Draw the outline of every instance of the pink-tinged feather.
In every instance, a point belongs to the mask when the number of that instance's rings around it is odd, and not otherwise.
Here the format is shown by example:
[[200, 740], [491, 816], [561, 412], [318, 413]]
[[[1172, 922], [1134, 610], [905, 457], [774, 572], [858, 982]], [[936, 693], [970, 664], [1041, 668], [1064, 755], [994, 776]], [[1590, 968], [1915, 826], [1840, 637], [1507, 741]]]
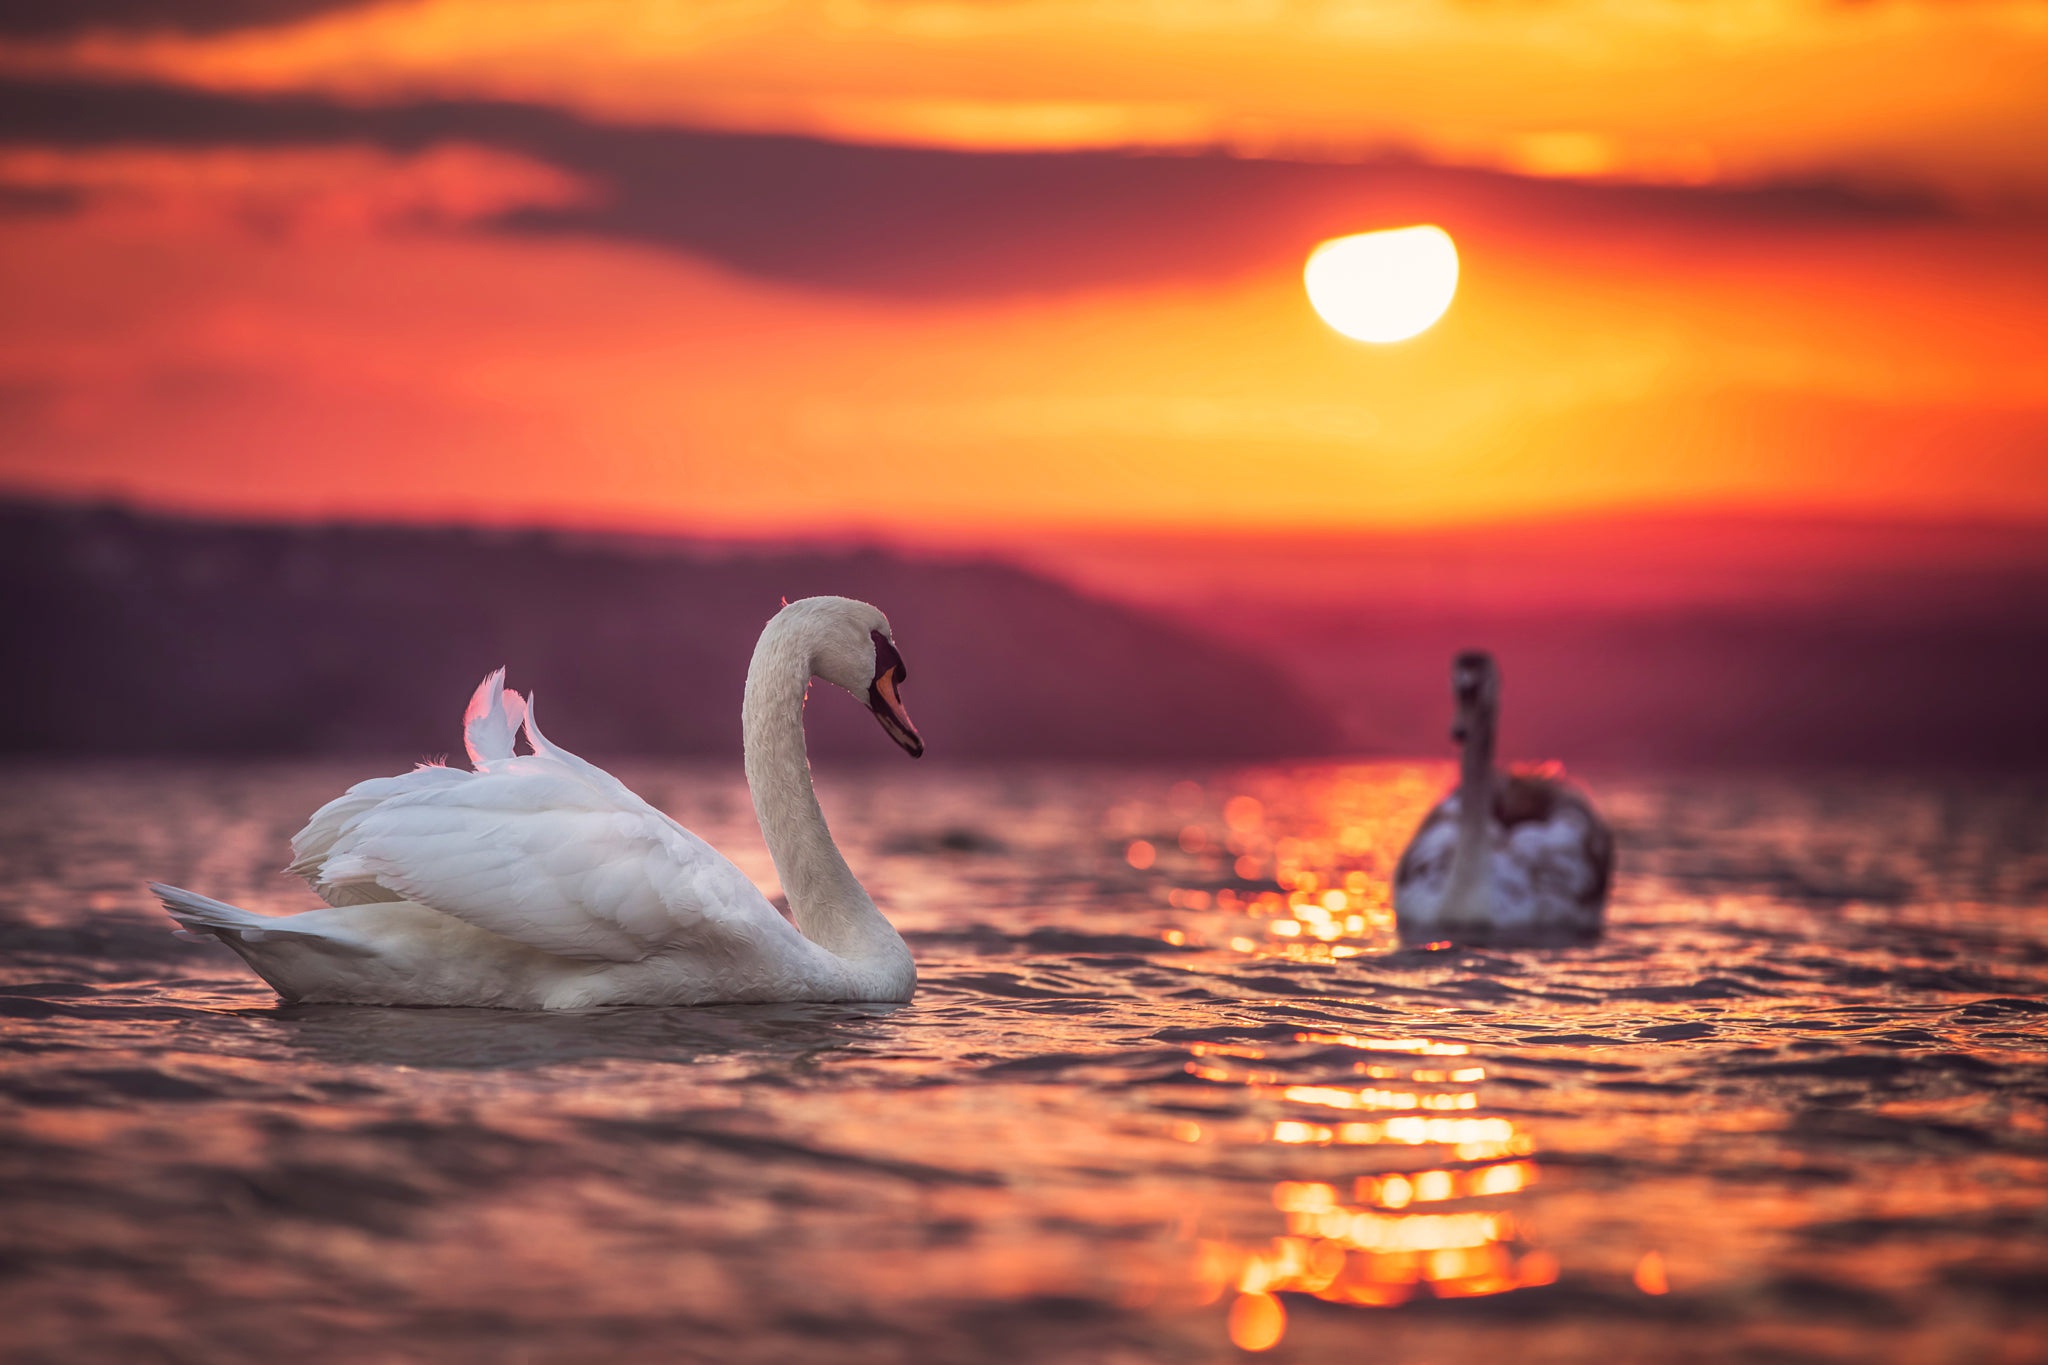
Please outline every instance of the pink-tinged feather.
[[520, 694], [504, 689], [505, 669], [501, 667], [486, 677], [473, 694], [464, 714], [464, 742], [472, 765], [480, 768], [491, 762], [514, 757], [518, 729], [526, 720], [527, 708]]

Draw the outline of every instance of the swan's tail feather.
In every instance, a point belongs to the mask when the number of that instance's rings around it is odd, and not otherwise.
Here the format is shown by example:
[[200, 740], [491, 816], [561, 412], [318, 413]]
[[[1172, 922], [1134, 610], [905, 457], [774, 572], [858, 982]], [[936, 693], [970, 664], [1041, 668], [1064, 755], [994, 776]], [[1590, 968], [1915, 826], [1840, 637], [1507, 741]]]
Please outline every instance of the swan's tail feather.
[[147, 886], [159, 899], [168, 913], [183, 926], [176, 935], [193, 942], [220, 939], [225, 934], [261, 937], [270, 920], [234, 906], [181, 888], [153, 882]]
[[266, 944], [276, 945], [291, 944], [348, 957], [372, 957], [375, 953], [346, 935], [338, 936], [329, 928], [290, 927], [296, 916], [278, 917], [260, 915], [184, 889], [154, 882], [146, 884], [181, 927], [174, 936], [194, 942], [220, 941], [235, 949], [274, 985], [279, 985], [260, 959], [267, 953], [248, 951]]
[[276, 925], [276, 920], [266, 915], [255, 915], [235, 905], [176, 886], [165, 886], [160, 882], [150, 882], [150, 887], [171, 917], [184, 926], [176, 932], [180, 938], [199, 944], [211, 939], [226, 941], [230, 934], [247, 943], [260, 943], [269, 937], [291, 932]]
[[486, 677], [473, 694], [464, 715], [464, 742], [472, 765], [480, 769], [492, 761], [513, 758], [519, 730], [528, 717], [528, 707], [521, 695], [504, 687], [505, 670], [502, 666]]

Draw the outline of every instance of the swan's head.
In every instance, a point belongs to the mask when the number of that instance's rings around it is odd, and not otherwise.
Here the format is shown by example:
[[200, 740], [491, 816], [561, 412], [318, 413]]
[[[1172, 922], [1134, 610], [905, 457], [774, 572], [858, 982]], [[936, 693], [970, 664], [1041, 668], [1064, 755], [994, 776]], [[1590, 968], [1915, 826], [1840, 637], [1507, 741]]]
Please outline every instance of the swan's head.
[[1492, 656], [1485, 651], [1469, 650], [1458, 654], [1453, 660], [1452, 681], [1456, 718], [1451, 736], [1453, 742], [1463, 744], [1484, 726], [1489, 729], [1497, 708], [1499, 691], [1499, 673]]
[[783, 608], [783, 615], [801, 614], [810, 641], [812, 674], [849, 692], [868, 706], [889, 736], [914, 758], [923, 755], [924, 743], [905, 709], [899, 690], [908, 668], [894, 646], [892, 629], [885, 615], [871, 605], [843, 597], [808, 598]]

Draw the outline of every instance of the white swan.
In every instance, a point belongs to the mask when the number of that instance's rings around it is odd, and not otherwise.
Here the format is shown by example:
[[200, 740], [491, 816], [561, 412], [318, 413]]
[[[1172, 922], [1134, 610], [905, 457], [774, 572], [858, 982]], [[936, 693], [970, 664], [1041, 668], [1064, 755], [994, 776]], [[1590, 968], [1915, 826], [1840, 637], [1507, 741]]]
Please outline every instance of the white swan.
[[1547, 772], [1502, 774], [1493, 767], [1500, 675], [1490, 654], [1468, 650], [1453, 661], [1453, 688], [1458, 715], [1452, 738], [1463, 745], [1459, 786], [1424, 819], [1397, 867], [1393, 892], [1397, 926], [1404, 941], [1522, 942], [1597, 938], [1612, 874], [1614, 839], [1585, 796]]
[[[532, 699], [503, 689], [503, 669], [483, 681], [465, 714], [465, 740], [475, 771], [433, 766], [359, 784], [318, 811], [294, 839], [292, 866], [330, 906], [287, 917], [261, 916], [178, 888], [150, 884], [187, 936], [219, 939], [235, 950], [284, 998], [293, 1001], [544, 1009], [778, 1001], [901, 1001], [911, 998], [917, 973], [910, 951], [855, 878], [832, 838], [812, 788], [801, 714], [814, 675], [862, 697], [897, 744], [916, 757], [924, 747], [897, 694], [906, 672], [881, 611], [850, 599], [818, 596], [786, 605], [764, 628], [748, 670], [743, 705], [745, 767], [757, 815], [790, 904], [794, 928], [733, 863], [599, 768], [549, 743], [535, 724]], [[533, 753], [514, 754], [522, 727]]]

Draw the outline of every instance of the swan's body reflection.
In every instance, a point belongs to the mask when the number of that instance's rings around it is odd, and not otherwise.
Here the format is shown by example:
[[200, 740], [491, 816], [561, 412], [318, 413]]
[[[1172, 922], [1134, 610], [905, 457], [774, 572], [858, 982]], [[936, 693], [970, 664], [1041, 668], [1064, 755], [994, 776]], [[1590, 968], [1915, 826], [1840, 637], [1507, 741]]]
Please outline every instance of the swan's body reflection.
[[862, 1025], [901, 1011], [901, 1004], [857, 1002], [609, 1009], [568, 1012], [513, 1012], [485, 1009], [433, 1009], [305, 1004], [242, 1011], [242, 1017], [269, 1025], [273, 1037], [300, 1053], [327, 1064], [393, 1066], [478, 1071], [606, 1061], [676, 1064], [729, 1056], [756, 1067], [858, 1046], [870, 1036]]

